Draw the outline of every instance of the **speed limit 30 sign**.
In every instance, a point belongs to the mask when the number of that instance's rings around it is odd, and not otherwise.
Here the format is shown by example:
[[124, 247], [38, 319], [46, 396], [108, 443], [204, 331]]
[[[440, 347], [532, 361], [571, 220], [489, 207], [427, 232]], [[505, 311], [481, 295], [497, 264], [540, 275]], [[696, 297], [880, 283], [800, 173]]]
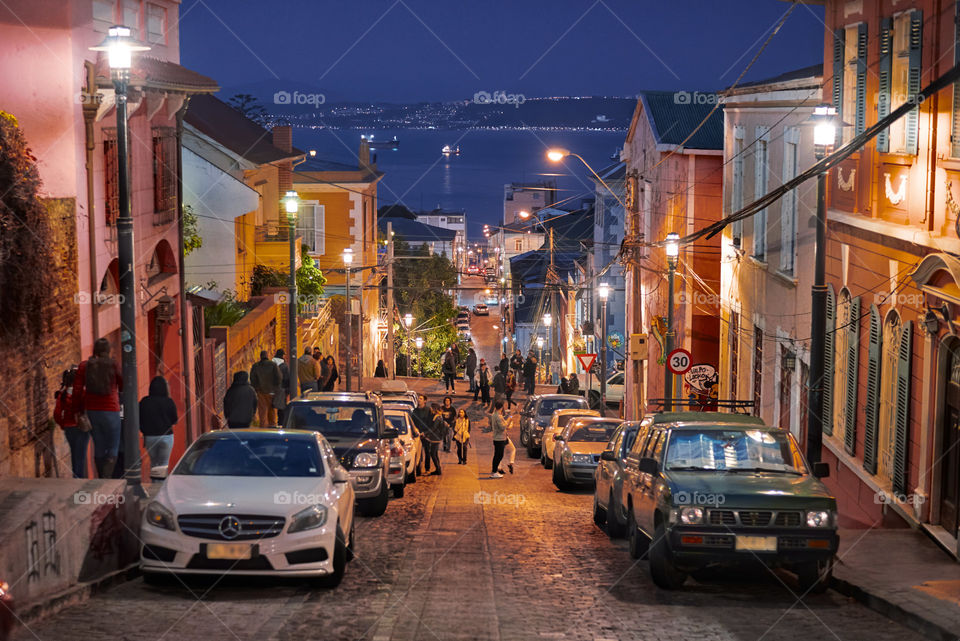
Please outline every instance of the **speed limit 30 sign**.
[[668, 354], [667, 364], [669, 369], [673, 374], [682, 375], [688, 371], [692, 365], [692, 358], [690, 352], [681, 348], [676, 348]]

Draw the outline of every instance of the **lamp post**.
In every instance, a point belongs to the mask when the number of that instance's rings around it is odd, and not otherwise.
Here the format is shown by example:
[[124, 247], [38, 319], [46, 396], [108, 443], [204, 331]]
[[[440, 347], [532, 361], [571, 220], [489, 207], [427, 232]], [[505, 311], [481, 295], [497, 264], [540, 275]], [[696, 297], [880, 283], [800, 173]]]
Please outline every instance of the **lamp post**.
[[543, 351], [544, 339], [541, 335], [536, 338], [536, 344], [538, 348], [540, 365], [539, 363], [538, 369], [542, 368], [542, 355]]
[[423, 344], [423, 339], [420, 335], [415, 338], [415, 344], [418, 351], [418, 360], [420, 375], [421, 379], [423, 376], [423, 366], [422, 362], [421, 351]]
[[411, 376], [411, 366], [410, 343], [410, 329], [413, 322], [413, 317], [411, 313], [406, 313], [403, 320], [406, 330], [406, 341], [407, 353], [406, 368], [407, 376]]
[[289, 393], [291, 399], [296, 397], [298, 389], [296, 356], [297, 352], [297, 316], [298, 312], [296, 276], [296, 231], [297, 217], [300, 203], [298, 195], [295, 191], [291, 190], [286, 192], [284, 199], [284, 207], [288, 218], [290, 271], [288, 285], [288, 345]]
[[[822, 385], [824, 380], [827, 289], [825, 279], [826, 243], [826, 170], [817, 176], [817, 205], [815, 266], [814, 283], [812, 287], [811, 346], [811, 374], [808, 394], [809, 404], [806, 451], [807, 459], [811, 464], [821, 461], [822, 439], [823, 391]], [[836, 140], [837, 120], [837, 110], [829, 105], [816, 106], [813, 114], [815, 154], [817, 160], [822, 160]]]
[[553, 318], [551, 313], [548, 312], [543, 315], [543, 321], [549, 341], [548, 346], [549, 347], [548, 351], [550, 358], [550, 364], [547, 366], [546, 371], [545, 379], [549, 378], [552, 383], [552, 372], [550, 368], [552, 365], [554, 349], [555, 349], [554, 339], [555, 337], [551, 334], [551, 330]]
[[609, 284], [601, 282], [598, 286], [598, 295], [602, 304], [601, 310], [602, 341], [600, 350], [601, 366], [600, 391], [600, 408], [601, 414], [605, 414], [606, 406], [607, 356], [607, 302], [609, 294]]
[[[667, 356], [673, 351], [675, 335], [674, 320], [674, 284], [679, 252], [679, 234], [671, 232], [666, 237], [665, 251], [667, 260], [668, 272], [668, 301], [667, 332], [665, 338], [665, 351]], [[668, 358], [664, 360], [664, 383], [665, 411], [671, 411], [673, 407], [673, 376], [670, 372]]]
[[352, 339], [353, 335], [352, 326], [352, 306], [350, 282], [351, 272], [350, 268], [353, 258], [352, 248], [348, 247], [344, 249], [342, 256], [345, 267], [346, 299], [346, 307], [347, 345], [346, 380], [346, 385], [347, 391], [351, 391], [352, 375]]
[[124, 446], [125, 480], [137, 496], [145, 496], [141, 484], [140, 437], [139, 430], [136, 319], [136, 301], [134, 232], [130, 198], [128, 168], [127, 94], [133, 53], [151, 49], [132, 38], [130, 28], [120, 25], [109, 27], [108, 34], [101, 44], [90, 49], [107, 52], [116, 98], [118, 189], [119, 210], [116, 223], [118, 247], [121, 336], [122, 394], [123, 417], [122, 430]]

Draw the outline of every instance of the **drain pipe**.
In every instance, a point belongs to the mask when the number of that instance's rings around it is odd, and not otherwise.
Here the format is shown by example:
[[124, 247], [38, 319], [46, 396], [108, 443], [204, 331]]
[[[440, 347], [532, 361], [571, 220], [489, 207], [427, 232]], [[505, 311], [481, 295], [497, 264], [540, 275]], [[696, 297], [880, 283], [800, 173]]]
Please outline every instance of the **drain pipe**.
[[101, 102], [102, 97], [97, 91], [95, 77], [95, 65], [89, 61], [85, 61], [86, 84], [83, 95], [82, 108], [84, 122], [85, 144], [85, 164], [88, 224], [88, 244], [90, 291], [89, 302], [91, 313], [91, 330], [92, 336], [91, 345], [100, 337], [99, 324], [99, 309], [97, 301], [100, 289], [100, 285], [97, 264], [97, 244], [94, 185], [94, 153], [95, 147], [94, 124]]
[[180, 338], [182, 365], [181, 374], [184, 387], [184, 409], [186, 424], [187, 446], [200, 435], [194, 420], [193, 409], [193, 395], [191, 369], [194, 363], [187, 341], [193, 336], [192, 325], [188, 324], [187, 297], [185, 274], [185, 260], [183, 202], [183, 164], [182, 155], [183, 121], [190, 100], [187, 95], [181, 108], [176, 113], [177, 163], [177, 195], [179, 274], [180, 303], [179, 307], [180, 323]]

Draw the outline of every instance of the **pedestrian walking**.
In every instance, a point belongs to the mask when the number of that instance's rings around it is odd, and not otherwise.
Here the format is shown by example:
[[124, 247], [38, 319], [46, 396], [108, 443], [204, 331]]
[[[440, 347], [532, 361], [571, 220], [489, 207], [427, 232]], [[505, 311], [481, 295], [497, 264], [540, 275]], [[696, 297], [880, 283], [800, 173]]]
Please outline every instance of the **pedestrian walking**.
[[336, 383], [339, 381], [339, 375], [335, 359], [332, 354], [326, 357], [325, 361], [327, 365], [327, 376], [323, 387], [323, 391], [334, 391]]
[[513, 370], [509, 370], [506, 375], [505, 386], [506, 409], [510, 410], [513, 405], [517, 405], [512, 400], [512, 396], [517, 387], [517, 380]]
[[477, 360], [477, 355], [473, 347], [469, 348], [465, 364], [465, 370], [469, 385], [469, 392], [476, 392], [477, 386], [476, 380]]
[[426, 442], [427, 448], [426, 461], [428, 469], [431, 460], [435, 469], [428, 475], [441, 475], [442, 473], [439, 457], [439, 448], [444, 435], [447, 429], [447, 425], [442, 414], [440, 404], [433, 403], [431, 407], [432, 416], [426, 430], [422, 433]]
[[304, 353], [297, 361], [297, 369], [299, 386], [301, 394], [318, 391], [318, 381], [320, 374], [320, 369], [319, 360], [314, 358], [311, 354], [315, 351], [320, 351], [315, 348], [306, 347]]
[[488, 415], [488, 419], [492, 433], [494, 450], [491, 467], [491, 474], [490, 478], [498, 479], [503, 477], [503, 471], [500, 467], [507, 442], [507, 423], [503, 413], [503, 401], [494, 401], [494, 411]]
[[168, 383], [163, 376], [155, 376], [150, 383], [147, 395], [139, 401], [139, 413], [140, 431], [143, 436], [145, 448], [149, 457], [151, 474], [152, 479], [161, 479], [167, 475], [157, 468], [167, 468], [174, 441], [173, 428], [178, 419], [177, 408], [169, 393]]
[[415, 427], [419, 431], [422, 445], [421, 450], [420, 459], [417, 466], [417, 472], [418, 476], [430, 471], [430, 459], [427, 454], [429, 448], [426, 433], [433, 419], [432, 413], [429, 407], [427, 407], [427, 397], [422, 394], [418, 396], [418, 407], [413, 410], [411, 414]]
[[74, 408], [74, 386], [78, 368], [73, 367], [64, 371], [62, 375], [61, 387], [55, 394], [54, 420], [62, 428], [70, 449], [71, 457], [71, 467], [74, 478], [87, 478], [87, 452], [90, 440], [90, 424], [86, 419], [81, 423]]
[[273, 405], [277, 412], [278, 425], [283, 426], [286, 422], [286, 411], [289, 397], [290, 377], [289, 367], [285, 360], [285, 352], [282, 348], [275, 351], [273, 362], [277, 364], [279, 370], [281, 375], [281, 385], [274, 394], [274, 400]]
[[250, 428], [259, 405], [257, 392], [249, 382], [248, 372], [242, 370], [234, 373], [232, 383], [226, 392], [223, 400], [224, 416], [228, 429]]
[[451, 451], [453, 433], [457, 410], [452, 403], [452, 399], [449, 395], [443, 398], [443, 404], [441, 408], [441, 412], [447, 427], [443, 439], [443, 451], [447, 453]]
[[445, 391], [450, 391], [455, 392], [456, 363], [453, 352], [451, 348], [447, 348], [443, 358], [441, 369], [445, 388]]
[[386, 367], [383, 360], [379, 359], [376, 367], [374, 377], [377, 378], [387, 378], [387, 374]]
[[478, 376], [478, 382], [477, 387], [474, 392], [474, 401], [477, 401], [479, 395], [481, 404], [486, 408], [489, 406], [490, 400], [490, 384], [489, 371], [485, 362], [481, 361]]
[[537, 360], [534, 355], [530, 354], [524, 363], [522, 371], [526, 394], [531, 395], [535, 394], [536, 377], [537, 367]]
[[282, 376], [276, 363], [268, 358], [268, 354], [265, 350], [260, 352], [260, 359], [251, 367], [249, 380], [257, 394], [258, 406], [257, 410], [259, 427], [276, 426], [276, 411], [274, 405], [274, 394], [282, 383]]
[[[89, 421], [94, 449], [94, 461], [100, 479], [113, 478], [117, 464], [121, 438], [120, 394], [123, 383], [122, 376], [118, 363], [112, 358], [110, 342], [105, 338], [100, 338], [95, 341], [92, 356], [79, 364], [74, 385], [74, 411], [78, 416], [78, 421]], [[79, 417], [82, 412], [84, 418]]]
[[465, 409], [462, 408], [457, 411], [453, 434], [453, 439], [456, 443], [457, 447], [458, 464], [467, 465], [467, 452], [469, 444], [471, 423], [467, 416]]
[[495, 368], [495, 372], [492, 384], [494, 394], [493, 403], [495, 404], [499, 402], [504, 403], [506, 399], [505, 391], [506, 389], [506, 379], [504, 373], [500, 371], [499, 366]]

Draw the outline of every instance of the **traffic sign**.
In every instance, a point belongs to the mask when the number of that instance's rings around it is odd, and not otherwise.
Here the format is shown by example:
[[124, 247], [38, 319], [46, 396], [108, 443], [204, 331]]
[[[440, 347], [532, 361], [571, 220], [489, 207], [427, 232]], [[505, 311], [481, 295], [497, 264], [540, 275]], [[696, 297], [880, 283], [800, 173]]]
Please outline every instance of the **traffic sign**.
[[692, 365], [692, 358], [690, 352], [681, 348], [676, 348], [668, 354], [667, 364], [669, 369], [673, 374], [682, 375], [690, 369]]
[[596, 358], [597, 354], [593, 353], [577, 353], [576, 355], [578, 360], [585, 371], [589, 372]]

